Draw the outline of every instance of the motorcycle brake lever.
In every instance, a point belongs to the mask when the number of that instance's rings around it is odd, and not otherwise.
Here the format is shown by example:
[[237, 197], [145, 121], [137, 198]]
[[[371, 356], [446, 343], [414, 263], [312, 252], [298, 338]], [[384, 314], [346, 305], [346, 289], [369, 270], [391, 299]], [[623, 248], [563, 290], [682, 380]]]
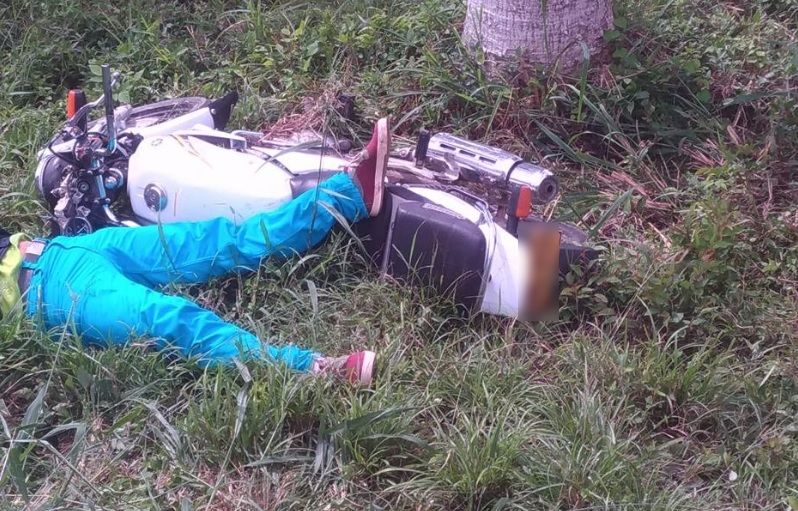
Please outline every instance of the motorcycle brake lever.
[[446, 177], [441, 181], [452, 182], [457, 181], [461, 175], [460, 166], [456, 160], [451, 155], [445, 154], [442, 157], [436, 154], [428, 155], [425, 161], [427, 166], [442, 168], [442, 170], [433, 170], [436, 172]]
[[427, 179], [434, 181], [438, 181], [436, 173], [428, 169], [416, 167], [412, 162], [399, 158], [389, 157], [388, 164], [388, 168], [402, 172], [415, 175]]
[[459, 168], [453, 166], [451, 162], [447, 161], [435, 160], [435, 165], [444, 169], [442, 171], [423, 167], [418, 167], [412, 162], [401, 157], [401, 152], [399, 157], [389, 156], [388, 167], [398, 171], [409, 173], [423, 178], [442, 183], [451, 183], [459, 179]]

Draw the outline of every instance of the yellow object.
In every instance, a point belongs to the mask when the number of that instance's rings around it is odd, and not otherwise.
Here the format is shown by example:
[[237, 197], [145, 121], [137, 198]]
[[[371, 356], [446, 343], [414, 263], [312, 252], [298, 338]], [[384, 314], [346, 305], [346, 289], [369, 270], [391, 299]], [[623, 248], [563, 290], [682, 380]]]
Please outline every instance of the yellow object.
[[19, 248], [20, 241], [29, 241], [29, 239], [24, 233], [18, 233], [10, 236], [10, 243], [6, 252], [0, 261], [0, 311], [3, 317], [7, 317], [19, 304], [21, 295], [18, 282], [19, 271], [23, 260], [22, 254]]

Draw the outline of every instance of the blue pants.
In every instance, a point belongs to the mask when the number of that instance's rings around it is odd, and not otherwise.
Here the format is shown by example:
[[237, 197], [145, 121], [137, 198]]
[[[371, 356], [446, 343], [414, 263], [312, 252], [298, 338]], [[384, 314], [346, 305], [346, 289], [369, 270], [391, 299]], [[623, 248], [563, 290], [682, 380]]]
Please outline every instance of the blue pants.
[[233, 358], [278, 361], [298, 371], [308, 371], [317, 353], [294, 346], [274, 347], [263, 343], [251, 333], [184, 298], [160, 293], [155, 289], [171, 283], [202, 283], [233, 272], [256, 270], [263, 259], [273, 256], [286, 257], [318, 245], [334, 227], [336, 220], [332, 210], [351, 223], [365, 217], [367, 213], [360, 191], [348, 175], [340, 173], [275, 210], [257, 215], [237, 226], [228, 219], [220, 218], [204, 222], [167, 224], [132, 228], [106, 228], [85, 236], [53, 238], [37, 262], [23, 264], [34, 270], [28, 293], [27, 314], [41, 319], [46, 329], [72, 324], [87, 345], [125, 345], [132, 335], [152, 337], [158, 349], [171, 348], [205, 366], [232, 362]]

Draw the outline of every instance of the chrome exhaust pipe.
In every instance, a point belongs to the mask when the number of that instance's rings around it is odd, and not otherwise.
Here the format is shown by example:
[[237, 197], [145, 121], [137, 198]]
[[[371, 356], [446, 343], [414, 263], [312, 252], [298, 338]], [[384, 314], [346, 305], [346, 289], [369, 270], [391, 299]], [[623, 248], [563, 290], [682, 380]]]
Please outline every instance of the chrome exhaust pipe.
[[511, 169], [508, 178], [508, 182], [518, 185], [525, 185], [530, 187], [533, 191], [533, 200], [537, 203], [547, 203], [554, 199], [559, 192], [559, 183], [556, 177], [548, 170], [528, 162], [522, 162]]
[[529, 186], [533, 191], [535, 203], [548, 203], [559, 193], [559, 182], [552, 172], [544, 168], [525, 161], [518, 156], [507, 151], [471, 141], [445, 133], [437, 133], [430, 138], [428, 149], [429, 156], [441, 158], [458, 166], [461, 175], [464, 179], [474, 181]]

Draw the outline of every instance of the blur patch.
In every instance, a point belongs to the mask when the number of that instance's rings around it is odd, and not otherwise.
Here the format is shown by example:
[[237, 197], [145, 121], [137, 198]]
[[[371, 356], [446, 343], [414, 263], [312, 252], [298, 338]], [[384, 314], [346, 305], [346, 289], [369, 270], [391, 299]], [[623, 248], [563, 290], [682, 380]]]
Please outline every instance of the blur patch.
[[525, 263], [525, 282], [520, 307], [521, 319], [532, 321], [548, 321], [558, 319], [559, 305], [559, 270], [561, 235], [557, 228], [542, 222], [533, 225], [520, 239], [523, 265]]

